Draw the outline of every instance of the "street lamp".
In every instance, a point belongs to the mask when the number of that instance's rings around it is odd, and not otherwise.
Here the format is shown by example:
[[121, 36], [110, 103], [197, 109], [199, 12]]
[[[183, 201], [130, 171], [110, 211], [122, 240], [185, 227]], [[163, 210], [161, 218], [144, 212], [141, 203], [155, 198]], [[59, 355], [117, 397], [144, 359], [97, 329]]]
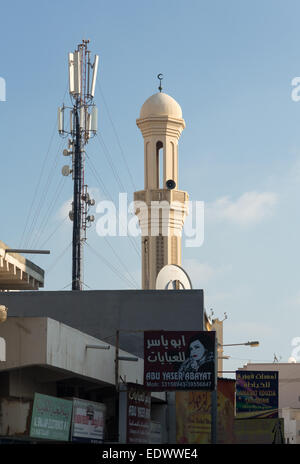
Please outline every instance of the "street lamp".
[[[223, 355], [223, 347], [239, 346], [243, 346], [258, 347], [259, 345], [259, 341], [247, 341], [249, 342], [230, 344], [222, 344], [218, 343], [217, 349], [221, 356], [218, 356], [218, 359], [228, 359], [231, 357]], [[223, 371], [219, 371], [217, 372], [221, 372]]]
[[[230, 344], [222, 344], [218, 343], [218, 350], [219, 352], [223, 352], [223, 349], [221, 349], [225, 346], [243, 346], [258, 347], [259, 345], [259, 341], [249, 341], [244, 343]], [[217, 372], [220, 373], [235, 373], [235, 371], [225, 371], [221, 370]], [[219, 359], [227, 359], [231, 358], [224, 355], [217, 358]]]
[[246, 346], [255, 347], [259, 346], [259, 341], [249, 341], [244, 343], [228, 344], [222, 344], [218, 343], [218, 349], [223, 347], [226, 346]]
[[[216, 444], [217, 442], [217, 405], [218, 401], [217, 396], [217, 385], [215, 389], [212, 393], [212, 414], [211, 423], [212, 421], [211, 430], [211, 443]], [[221, 360], [230, 358], [230, 356], [224, 355], [223, 354], [223, 347], [232, 346], [246, 346], [255, 347], [259, 346], [259, 341], [247, 341], [249, 342], [230, 344], [223, 344], [217, 343], [217, 351], [221, 353], [221, 356], [216, 357]], [[220, 370], [222, 371], [218, 371], [218, 373], [228, 372], [232, 373], [235, 371], [226, 371]]]

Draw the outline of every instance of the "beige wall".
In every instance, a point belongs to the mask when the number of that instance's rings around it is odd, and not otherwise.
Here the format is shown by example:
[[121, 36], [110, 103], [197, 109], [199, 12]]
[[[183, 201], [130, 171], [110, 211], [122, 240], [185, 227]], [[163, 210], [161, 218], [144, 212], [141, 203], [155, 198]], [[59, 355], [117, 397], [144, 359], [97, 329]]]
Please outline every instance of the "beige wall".
[[0, 399], [0, 435], [12, 436], [19, 435], [28, 435], [29, 433], [30, 424], [29, 424], [32, 405], [32, 401], [28, 400], [14, 399], [10, 399], [6, 398], [4, 399]]
[[279, 408], [300, 408], [300, 363], [277, 363], [255, 364], [249, 363], [240, 369], [244, 370], [279, 371]]

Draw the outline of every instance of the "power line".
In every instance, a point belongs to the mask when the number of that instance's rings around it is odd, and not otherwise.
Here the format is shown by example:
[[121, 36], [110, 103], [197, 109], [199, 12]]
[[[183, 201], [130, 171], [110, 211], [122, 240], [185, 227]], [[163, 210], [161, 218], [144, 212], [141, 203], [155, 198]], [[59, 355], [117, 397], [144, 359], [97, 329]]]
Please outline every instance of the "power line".
[[45, 203], [45, 200], [50, 187], [52, 181], [54, 177], [53, 174], [56, 167], [58, 163], [58, 154], [59, 154], [61, 150], [62, 143], [61, 141], [59, 148], [53, 161], [54, 163], [51, 170], [49, 170], [49, 171], [45, 187], [41, 195], [39, 195], [39, 201], [36, 208], [30, 227], [27, 233], [27, 237], [24, 241], [24, 247], [28, 246], [28, 244], [32, 235], [32, 233], [36, 224], [41, 213], [42, 208]]
[[[88, 163], [87, 163], [95, 178], [99, 183], [104, 192], [112, 202], [113, 204], [114, 202], [112, 198], [112, 197], [106, 188], [95, 166], [92, 161], [91, 157], [86, 153], [86, 158], [87, 156]], [[134, 237], [128, 236], [130, 242], [132, 246], [140, 259], [141, 255], [141, 254], [133, 238]]]
[[64, 180], [66, 180], [62, 177], [59, 181], [59, 182], [55, 191], [54, 196], [41, 222], [40, 226], [40, 230], [36, 235], [35, 241], [36, 247], [44, 232], [47, 226], [52, 213], [55, 207], [57, 201], [60, 196], [65, 183]]
[[86, 157], [87, 165], [91, 171], [94, 176], [96, 180], [101, 186], [101, 188], [105, 195], [113, 202], [112, 196], [111, 195], [107, 189], [104, 183], [96, 169], [93, 163], [91, 158], [89, 157], [87, 153], [86, 152]]
[[104, 238], [107, 245], [109, 246], [113, 253], [115, 255], [119, 262], [125, 270], [132, 280], [132, 281], [137, 287], [139, 286], [135, 279], [132, 275], [130, 271], [129, 271], [127, 267], [121, 259], [115, 250], [109, 242], [109, 241], [106, 237], [102, 237]]
[[120, 190], [123, 192], [127, 191], [126, 190], [123, 184], [113, 161], [113, 159], [105, 143], [103, 138], [100, 133], [99, 133], [96, 138], [97, 139], [99, 144], [102, 148], [104, 154], [106, 158], [108, 163], [110, 166], [116, 181], [119, 186]]
[[122, 148], [120, 140], [114, 124], [107, 104], [106, 100], [102, 91], [102, 89], [100, 83], [98, 83], [98, 87], [100, 91], [101, 96], [103, 100], [106, 111], [114, 132], [120, 151], [129, 176], [131, 182], [133, 187], [133, 190], [136, 191], [137, 189], [134, 182], [133, 177], [126, 159], [123, 148]]
[[125, 282], [131, 287], [135, 288], [129, 279], [123, 275], [122, 274], [122, 273], [105, 258], [96, 250], [89, 244], [87, 242], [87, 247], [91, 249], [95, 255], [109, 267], [119, 278]]
[[64, 255], [69, 248], [71, 247], [72, 243], [72, 242], [68, 244], [68, 245], [61, 253], [51, 265], [46, 271], [46, 274], [49, 275], [49, 274], [54, 268], [58, 262]]
[[[48, 146], [41, 168], [40, 175], [38, 176], [38, 180], [33, 196], [29, 209], [22, 235], [20, 241], [20, 247], [22, 246], [23, 240], [25, 237], [31, 212], [32, 212], [35, 201], [38, 197], [37, 193], [41, 184], [45, 168], [48, 158], [56, 129], [57, 121], [55, 121], [55, 122]], [[63, 99], [64, 99], [67, 92], [68, 87], [68, 83], [67, 83]]]
[[59, 229], [64, 224], [68, 218], [70, 216], [66, 216], [58, 225], [55, 229], [41, 245], [41, 248], [42, 250], [45, 245]]
[[[70, 286], [72, 286], [72, 283], [74, 282], [71, 282], [69, 283], [65, 286], [58, 291], [61, 291], [65, 289]], [[81, 282], [82, 284], [91, 290], [93, 290], [90, 286], [83, 282]]]
[[246, 360], [251, 360], [252, 363], [252, 361], [261, 362], [270, 363], [270, 364], [274, 362], [269, 360], [255, 359], [248, 357], [241, 358], [229, 356], [230, 359], [237, 360], [245, 361]]
[[20, 248], [22, 245], [23, 241], [27, 228], [30, 216], [31, 211], [33, 210], [33, 206], [35, 201], [37, 197], [37, 193], [40, 186], [45, 167], [46, 163], [50, 150], [51, 146], [54, 136], [56, 128], [56, 123], [55, 123], [52, 134], [46, 154], [44, 160], [42, 164], [41, 170], [35, 190], [33, 196], [30, 206], [29, 210], [21, 238], [20, 243]]

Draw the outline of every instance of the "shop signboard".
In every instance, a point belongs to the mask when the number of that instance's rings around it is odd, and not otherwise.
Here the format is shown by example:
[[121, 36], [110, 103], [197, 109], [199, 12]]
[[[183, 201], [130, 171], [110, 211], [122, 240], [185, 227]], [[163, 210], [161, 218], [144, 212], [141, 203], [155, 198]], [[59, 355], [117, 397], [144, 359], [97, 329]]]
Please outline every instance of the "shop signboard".
[[234, 433], [235, 439], [234, 444], [284, 444], [284, 419], [280, 418], [258, 419], [249, 418], [251, 419], [235, 419], [234, 424]]
[[144, 389], [144, 387], [138, 384], [127, 383], [127, 443], [133, 444], [150, 443], [151, 427], [151, 392]]
[[216, 345], [215, 331], [144, 331], [144, 387], [152, 391], [200, 390], [207, 391], [211, 391], [215, 389], [216, 377], [215, 367]]
[[258, 418], [278, 418], [278, 371], [258, 371], [238, 370], [236, 373], [236, 415], [237, 419]]
[[[202, 391], [181, 391], [176, 393], [176, 443], [181, 444], [211, 444], [211, 393]], [[235, 380], [229, 379], [218, 378], [217, 387], [218, 391], [217, 398], [217, 435], [219, 444], [231, 444], [234, 440], [235, 386]]]
[[104, 404], [75, 398], [73, 398], [73, 409], [72, 424], [71, 441], [75, 442], [98, 443], [102, 443], [104, 439], [105, 421], [106, 406]]
[[35, 393], [32, 414], [30, 432], [30, 437], [33, 437], [43, 439], [67, 441], [69, 440], [69, 436], [72, 414], [72, 401], [46, 395]]

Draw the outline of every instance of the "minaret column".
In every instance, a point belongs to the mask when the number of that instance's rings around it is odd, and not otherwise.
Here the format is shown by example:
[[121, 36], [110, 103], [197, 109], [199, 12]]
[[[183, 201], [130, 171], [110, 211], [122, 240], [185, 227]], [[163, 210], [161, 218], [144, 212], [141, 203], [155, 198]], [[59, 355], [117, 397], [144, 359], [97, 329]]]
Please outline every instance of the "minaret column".
[[[138, 217], [142, 233], [142, 289], [155, 289], [156, 278], [161, 268], [168, 264], [181, 264], [181, 234], [187, 212], [188, 193], [178, 190], [178, 140], [185, 125], [180, 106], [173, 98], [163, 93], [158, 93], [149, 98], [143, 105], [137, 124], [142, 133], [144, 140], [144, 190], [134, 193], [135, 207], [135, 213]], [[170, 180], [175, 181], [171, 189], [167, 188], [166, 183]]]

